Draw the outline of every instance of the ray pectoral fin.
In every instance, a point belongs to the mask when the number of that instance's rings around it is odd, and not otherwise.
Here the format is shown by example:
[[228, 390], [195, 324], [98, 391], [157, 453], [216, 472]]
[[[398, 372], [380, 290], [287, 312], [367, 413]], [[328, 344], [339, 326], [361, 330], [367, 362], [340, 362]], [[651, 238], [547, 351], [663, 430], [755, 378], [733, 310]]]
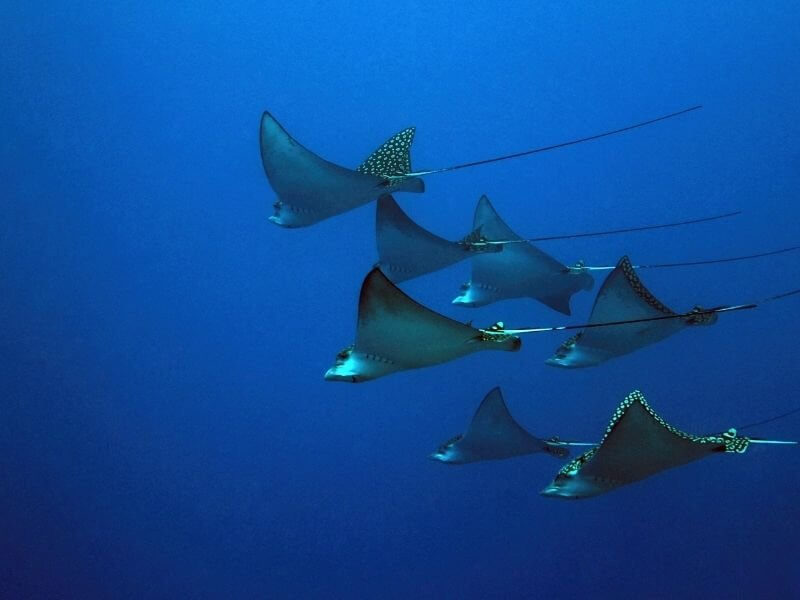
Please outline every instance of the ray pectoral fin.
[[411, 172], [410, 148], [414, 138], [415, 132], [415, 127], [409, 127], [394, 135], [370, 155], [357, 169], [358, 171], [384, 177], [401, 177]]
[[422, 193], [425, 189], [423, 180], [418, 177], [409, 175], [411, 171], [410, 149], [415, 133], [415, 127], [409, 127], [396, 134], [377, 149], [358, 167], [357, 171], [373, 175], [380, 178], [376, 185], [377, 193], [400, 192]]
[[468, 257], [467, 251], [459, 244], [437, 236], [414, 222], [400, 207], [391, 195], [384, 194], [378, 197], [376, 215], [376, 239], [379, 257], [379, 264], [383, 267], [383, 271], [390, 280], [397, 283], [445, 268]]
[[546, 296], [538, 298], [542, 303], [554, 310], [566, 315], [571, 315], [570, 300], [572, 296], [568, 294], [566, 295]]

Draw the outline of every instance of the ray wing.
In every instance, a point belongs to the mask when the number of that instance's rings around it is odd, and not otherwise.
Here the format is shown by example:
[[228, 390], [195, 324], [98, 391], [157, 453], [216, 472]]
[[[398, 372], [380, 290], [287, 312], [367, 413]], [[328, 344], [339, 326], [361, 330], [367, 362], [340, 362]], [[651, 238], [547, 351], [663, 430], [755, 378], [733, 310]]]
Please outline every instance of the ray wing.
[[466, 258], [471, 254], [467, 246], [439, 237], [423, 228], [410, 219], [390, 195], [385, 195], [378, 198], [376, 216], [376, 236], [380, 268], [392, 282], [399, 283], [447, 267]]
[[472, 454], [478, 460], [497, 459], [539, 452], [553, 452], [564, 457], [566, 448], [551, 447], [544, 441], [533, 436], [518, 424], [510, 413], [505, 402], [500, 388], [496, 387], [488, 393], [478, 408], [464, 436], [457, 444], [465, 451]]

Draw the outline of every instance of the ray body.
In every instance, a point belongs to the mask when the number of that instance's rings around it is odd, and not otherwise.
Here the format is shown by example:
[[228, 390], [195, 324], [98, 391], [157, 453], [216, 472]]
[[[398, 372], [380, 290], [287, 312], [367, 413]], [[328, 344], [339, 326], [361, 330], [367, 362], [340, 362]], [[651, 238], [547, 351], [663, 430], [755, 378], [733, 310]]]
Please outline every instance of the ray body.
[[291, 228], [311, 225], [329, 217], [351, 210], [378, 198], [382, 194], [395, 191], [424, 192], [424, 182], [415, 177], [395, 177], [387, 182], [386, 176], [410, 172], [409, 150], [414, 134], [414, 128], [403, 130], [385, 143], [356, 170], [345, 168], [325, 160], [304, 147], [291, 137], [286, 130], [266, 111], [262, 116], [260, 128], [260, 144], [262, 163], [267, 177], [277, 197], [270, 221], [278, 225]]
[[400, 371], [430, 366], [450, 361], [483, 350], [517, 351], [522, 341], [516, 336], [497, 334], [492, 335], [439, 314], [417, 303], [396, 287], [379, 269], [375, 268], [367, 276], [362, 285], [359, 301], [356, 338], [355, 343], [338, 354], [334, 365], [325, 373], [325, 379], [331, 381], [362, 382]]
[[408, 216], [389, 194], [378, 197], [376, 215], [376, 237], [379, 260], [378, 264], [385, 275], [394, 283], [399, 283], [422, 275], [440, 270], [476, 254], [483, 252], [496, 253], [504, 249], [500, 246], [492, 246], [486, 245], [476, 248], [466, 243], [446, 240], [421, 227]]
[[[588, 272], [575, 272], [546, 253], [527, 242], [504, 245], [502, 253], [482, 253], [473, 255], [471, 280], [463, 285], [460, 295], [453, 300], [453, 304], [468, 307], [477, 307], [505, 299], [530, 297], [565, 315], [571, 314], [570, 305], [571, 296], [579, 291], [592, 289], [594, 281]], [[486, 196], [479, 198], [474, 217], [473, 229], [489, 240], [522, 240], [500, 217]]]
[[680, 431], [668, 424], [652, 410], [641, 393], [635, 391], [628, 395], [615, 412], [600, 444], [564, 466], [549, 486], [540, 493], [548, 497], [567, 499], [580, 499], [596, 496], [644, 479], [668, 469], [675, 468], [720, 452], [744, 453], [750, 442], [748, 438], [736, 435], [735, 430], [709, 436], [695, 436]]
[[466, 432], [442, 444], [437, 451], [430, 455], [431, 459], [450, 464], [461, 464], [489, 460], [495, 460], [542, 452], [546, 452], [557, 458], [566, 457], [569, 452], [568, 447], [537, 438], [529, 433], [516, 422], [508, 410], [499, 387], [495, 387], [485, 397], [479, 406]]
[[[613, 358], [627, 354], [660, 341], [688, 327], [712, 324], [717, 320], [716, 314], [691, 314], [685, 318], [674, 318], [623, 324], [610, 327], [587, 328], [565, 341], [547, 361], [547, 365], [571, 368], [595, 366]], [[606, 323], [628, 320], [658, 318], [677, 314], [662, 303], [643, 285], [626, 255], [609, 274], [598, 292], [588, 324]]]

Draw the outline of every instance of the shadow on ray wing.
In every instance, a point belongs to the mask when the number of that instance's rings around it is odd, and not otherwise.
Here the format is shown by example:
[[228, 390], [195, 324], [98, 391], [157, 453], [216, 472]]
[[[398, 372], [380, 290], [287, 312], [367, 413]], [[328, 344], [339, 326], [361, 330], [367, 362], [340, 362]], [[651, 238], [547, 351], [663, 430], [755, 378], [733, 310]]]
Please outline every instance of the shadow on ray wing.
[[517, 423], [508, 410], [499, 387], [495, 387], [485, 397], [479, 406], [466, 432], [442, 444], [437, 451], [431, 454], [429, 458], [450, 464], [461, 464], [489, 460], [503, 459], [541, 452], [545, 452], [557, 458], [563, 458], [569, 455], [568, 447], [534, 437]]
[[325, 373], [325, 379], [331, 381], [362, 382], [400, 371], [430, 366], [446, 362], [483, 350], [517, 351], [522, 341], [514, 335], [490, 334], [441, 315], [417, 303], [392, 284], [379, 268], [374, 268], [365, 278], [360, 293], [355, 344], [338, 353], [334, 366]]
[[[453, 304], [468, 307], [480, 307], [500, 300], [524, 297], [532, 298], [563, 314], [571, 315], [570, 300], [572, 295], [582, 290], [590, 290], [595, 282], [589, 272], [575, 272], [528, 242], [504, 245], [502, 253], [473, 255], [471, 280], [463, 285], [460, 295], [453, 300]], [[473, 229], [480, 232], [487, 240], [521, 240], [498, 215], [488, 198], [484, 195], [479, 199], [474, 216]]]
[[[571, 368], [595, 366], [613, 358], [627, 354], [660, 341], [688, 327], [714, 324], [718, 318], [715, 313], [704, 313], [702, 308], [696, 307], [687, 317], [630, 323], [609, 327], [587, 328], [567, 340], [558, 348], [553, 356], [545, 361], [547, 365]], [[624, 256], [609, 274], [598, 292], [588, 324], [655, 318], [677, 314], [662, 303], [650, 293], [640, 280], [628, 257]]]
[[285, 227], [303, 227], [358, 207], [392, 191], [424, 192], [424, 182], [415, 177], [394, 177], [387, 183], [387, 177], [411, 172], [409, 151], [414, 135], [414, 128], [405, 129], [391, 138], [376, 151], [356, 170], [347, 169], [327, 161], [305, 148], [292, 138], [269, 113], [262, 114], [260, 129], [260, 144], [262, 163], [267, 177], [278, 198], [274, 205], [275, 212], [269, 221]]
[[717, 435], [697, 436], [684, 433], [669, 425], [651, 409], [641, 392], [635, 391], [628, 395], [615, 412], [600, 444], [564, 466], [549, 486], [540, 493], [548, 497], [567, 499], [580, 499], [596, 496], [644, 479], [665, 470], [683, 465], [716, 453], [725, 452], [744, 453], [750, 443], [749, 438], [737, 436], [734, 429]]

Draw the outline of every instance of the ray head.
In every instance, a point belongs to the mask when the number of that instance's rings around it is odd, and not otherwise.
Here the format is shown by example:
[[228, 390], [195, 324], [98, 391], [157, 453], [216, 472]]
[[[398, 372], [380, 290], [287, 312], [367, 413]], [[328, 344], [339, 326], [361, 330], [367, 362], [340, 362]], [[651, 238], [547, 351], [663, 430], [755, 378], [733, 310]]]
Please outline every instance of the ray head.
[[470, 461], [464, 456], [457, 443], [463, 438], [463, 435], [459, 434], [440, 445], [436, 451], [428, 455], [429, 459], [448, 464], [463, 464]]

